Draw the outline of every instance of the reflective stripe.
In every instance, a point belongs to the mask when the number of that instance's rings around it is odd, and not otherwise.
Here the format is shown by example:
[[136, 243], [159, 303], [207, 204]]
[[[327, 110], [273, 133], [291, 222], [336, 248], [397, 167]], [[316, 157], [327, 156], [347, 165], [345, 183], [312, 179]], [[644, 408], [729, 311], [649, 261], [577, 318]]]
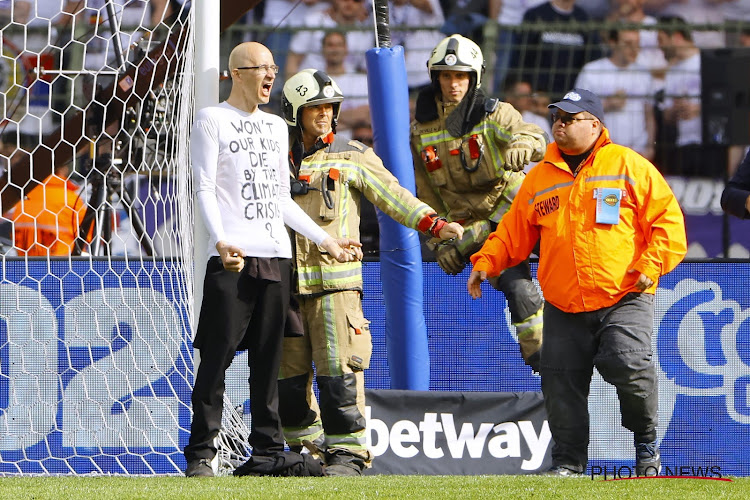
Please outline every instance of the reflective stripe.
[[585, 180], [586, 183], [600, 181], [624, 180], [635, 187], [636, 183], [635, 180], [629, 176], [624, 174], [614, 175], [594, 176], [590, 177]]
[[536, 198], [541, 196], [549, 192], [565, 187], [573, 185], [573, 181], [568, 182], [560, 183], [544, 189], [533, 194], [528, 201], [528, 205], [533, 205]]
[[491, 163], [495, 165], [500, 166], [505, 163], [497, 142], [508, 143], [512, 138], [512, 133], [499, 125], [499, 123], [485, 118], [468, 133], [461, 137], [454, 137], [446, 130], [420, 135], [422, 146], [436, 145], [441, 143], [459, 140], [474, 134], [479, 135], [483, 135], [485, 139], [484, 144], [488, 149], [491, 159]]
[[[616, 175], [596, 176], [588, 178], [584, 181], [587, 183], [591, 182], [608, 181], [623, 180], [634, 186], [636, 183], [633, 178], [624, 174]], [[530, 198], [528, 202], [529, 205], [533, 205], [536, 198], [541, 196], [551, 191], [561, 188], [573, 185], [574, 181], [556, 184], [533, 194]]]
[[338, 435], [326, 435], [325, 444], [326, 442], [326, 449], [337, 448], [335, 447], [365, 452], [367, 452], [366, 441], [366, 429], [355, 433]]
[[343, 238], [346, 238], [350, 236], [349, 227], [349, 204], [351, 200], [351, 193], [350, 189], [341, 189], [340, 197], [338, 222], [339, 226], [338, 234]]
[[300, 286], [310, 286], [326, 284], [333, 284], [351, 281], [355, 279], [361, 281], [362, 277], [361, 262], [352, 262], [350, 263], [340, 263], [335, 265], [320, 267], [322, 266], [312, 266], [300, 267], [298, 270], [299, 282]]
[[543, 308], [541, 308], [536, 313], [522, 321], [517, 323], [513, 323], [517, 330], [517, 335], [519, 338], [527, 336], [541, 329], [543, 324]]
[[57, 225], [42, 224], [33, 222], [15, 222], [13, 226], [17, 229], [45, 230], [47, 231], [54, 232], [58, 231], [59, 226]]
[[516, 176], [511, 176], [509, 171], [503, 176], [510, 178], [502, 192], [501, 197], [502, 200], [497, 203], [494, 209], [490, 214], [488, 218], [494, 222], [499, 222], [504, 214], [508, 211], [525, 177], [520, 175]]
[[324, 320], [324, 333], [326, 341], [326, 350], [329, 376], [340, 376], [344, 373], [338, 361], [339, 357], [339, 348], [337, 331], [336, 326], [336, 311], [333, 299], [333, 294], [329, 294], [322, 297], [321, 303], [322, 313]]
[[[479, 135], [489, 131], [493, 132], [495, 136], [500, 137], [503, 141], [508, 142], [512, 139], [512, 134], [507, 130], [503, 128], [496, 122], [491, 120], [485, 119], [478, 124], [468, 133], [463, 137], [475, 134]], [[454, 140], [461, 139], [461, 137], [454, 137], [446, 130], [441, 130], [433, 133], [420, 134], [422, 146], [435, 145], [443, 142], [447, 142]]]
[[[414, 228], [422, 217], [431, 211], [428, 205], [421, 203], [413, 210], [395, 193], [388, 189], [387, 185], [367, 169], [362, 168], [360, 164], [349, 160], [341, 159], [325, 159], [327, 160], [304, 162], [302, 169], [314, 171], [324, 171], [332, 168], [336, 168], [343, 172], [347, 172], [359, 178], [376, 192], [378, 198], [382, 199], [393, 211], [402, 216], [408, 226]], [[348, 219], [345, 215], [343, 208], [347, 205], [342, 205], [341, 224], [345, 224]], [[341, 197], [342, 202], [346, 199], [348, 204], [348, 190], [343, 190], [346, 195]]]
[[283, 430], [285, 439], [289, 445], [302, 445], [304, 440], [314, 442], [323, 436], [323, 428], [321, 420], [319, 418], [311, 425], [307, 427], [284, 427]]

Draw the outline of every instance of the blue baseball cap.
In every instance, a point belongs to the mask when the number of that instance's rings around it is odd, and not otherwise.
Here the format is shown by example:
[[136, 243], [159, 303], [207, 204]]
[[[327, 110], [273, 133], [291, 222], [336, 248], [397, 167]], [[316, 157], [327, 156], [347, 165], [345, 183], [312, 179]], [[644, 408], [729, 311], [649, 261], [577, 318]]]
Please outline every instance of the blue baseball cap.
[[589, 90], [576, 88], [571, 90], [565, 94], [562, 100], [548, 105], [548, 108], [557, 108], [568, 113], [574, 114], [585, 111], [591, 114], [602, 122], [604, 114], [602, 102], [599, 97]]

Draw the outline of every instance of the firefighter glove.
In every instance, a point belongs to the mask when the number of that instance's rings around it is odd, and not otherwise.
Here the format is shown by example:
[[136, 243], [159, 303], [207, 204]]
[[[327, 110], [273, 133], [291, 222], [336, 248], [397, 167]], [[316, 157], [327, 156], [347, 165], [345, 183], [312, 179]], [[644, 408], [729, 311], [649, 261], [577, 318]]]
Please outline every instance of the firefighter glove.
[[526, 165], [530, 162], [535, 149], [529, 140], [522, 138], [515, 138], [509, 145], [505, 153], [505, 167], [507, 170], [522, 171]]
[[460, 273], [466, 265], [466, 261], [464, 257], [454, 245], [441, 245], [436, 248], [435, 254], [436, 260], [441, 268], [449, 275], [455, 275]]

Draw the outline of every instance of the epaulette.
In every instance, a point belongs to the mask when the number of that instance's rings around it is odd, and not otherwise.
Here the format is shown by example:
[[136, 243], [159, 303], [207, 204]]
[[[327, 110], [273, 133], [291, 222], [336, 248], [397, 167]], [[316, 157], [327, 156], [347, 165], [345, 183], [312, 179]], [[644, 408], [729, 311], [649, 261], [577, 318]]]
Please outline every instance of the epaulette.
[[361, 153], [365, 151], [368, 147], [359, 141], [355, 140], [350, 140], [337, 137], [330, 146], [328, 151], [331, 153], [341, 153], [351, 151], [356, 151]]

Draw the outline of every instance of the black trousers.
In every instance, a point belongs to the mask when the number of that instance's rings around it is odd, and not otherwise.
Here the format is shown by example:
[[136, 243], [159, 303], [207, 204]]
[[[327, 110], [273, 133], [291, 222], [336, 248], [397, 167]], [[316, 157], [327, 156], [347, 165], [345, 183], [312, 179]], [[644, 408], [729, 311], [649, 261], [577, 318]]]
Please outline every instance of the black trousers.
[[216, 453], [214, 441], [221, 427], [226, 370], [230, 365], [238, 348], [247, 349], [250, 372], [251, 430], [249, 441], [255, 455], [271, 455], [284, 450], [284, 440], [278, 409], [278, 374], [281, 358], [284, 327], [289, 301], [291, 263], [289, 259], [278, 259], [282, 279], [278, 282], [252, 277], [247, 272], [237, 273], [225, 271], [219, 258], [215, 257], [208, 262], [204, 284], [204, 293], [195, 345], [200, 351], [200, 359], [192, 395], [193, 417], [189, 442], [184, 451], [187, 461], [203, 458], [212, 459]]
[[654, 319], [654, 295], [630, 292], [613, 306], [590, 312], [565, 313], [547, 302], [544, 308], [544, 339], [541, 358], [541, 382], [549, 424], [554, 443], [552, 450], [552, 464], [574, 466], [582, 472], [586, 469], [589, 440], [588, 396], [594, 366], [605, 380], [617, 389], [623, 426], [634, 433], [634, 440], [638, 442], [653, 442], [656, 438], [658, 395], [656, 370], [652, 358], [652, 335]]

